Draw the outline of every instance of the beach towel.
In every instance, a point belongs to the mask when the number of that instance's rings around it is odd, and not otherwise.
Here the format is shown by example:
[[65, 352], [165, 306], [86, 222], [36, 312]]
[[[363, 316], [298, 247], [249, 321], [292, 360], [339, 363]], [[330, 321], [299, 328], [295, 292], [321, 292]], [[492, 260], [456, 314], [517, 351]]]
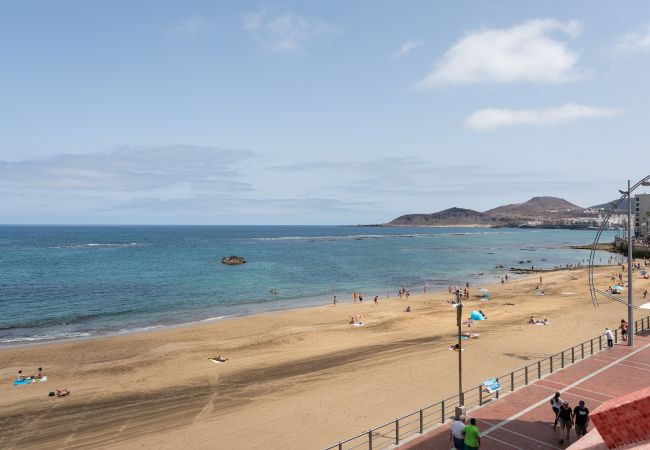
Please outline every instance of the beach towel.
[[493, 378], [487, 380], [482, 384], [489, 393], [493, 393], [499, 391], [501, 387], [497, 380]]
[[351, 324], [351, 325], [356, 327], [363, 326], [366, 324], [364, 323], [353, 323], [355, 324]]
[[43, 382], [47, 381], [47, 376], [44, 376], [39, 379], [35, 378], [31, 379], [28, 378], [23, 380], [19, 379], [16, 379], [13, 383], [13, 385], [27, 385], [32, 383]]

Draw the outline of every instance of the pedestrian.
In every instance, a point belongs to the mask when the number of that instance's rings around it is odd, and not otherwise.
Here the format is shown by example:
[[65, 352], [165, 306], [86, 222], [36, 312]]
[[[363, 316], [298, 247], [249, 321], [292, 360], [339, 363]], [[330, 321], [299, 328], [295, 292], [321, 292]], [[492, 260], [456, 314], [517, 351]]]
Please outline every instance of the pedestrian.
[[556, 392], [555, 394], [550, 401], [553, 411], [554, 415], [554, 419], [553, 428], [554, 430], [557, 426], [558, 422], [558, 413], [561, 406], [563, 402], [563, 400], [560, 396], [560, 392]]
[[358, 296], [359, 302], [362, 303], [363, 303], [363, 295], [359, 293]]
[[627, 341], [628, 327], [628, 325], [625, 319], [621, 319], [621, 323], [620, 327], [622, 338], [623, 341]]
[[336, 305], [337, 303], [337, 299], [336, 295], [334, 295], [333, 300], [333, 304]]
[[646, 288], [643, 293], [643, 298], [645, 299], [647, 297], [648, 291]]
[[540, 276], [539, 279], [540, 286], [542, 284], [542, 280], [543, 280], [542, 276]]
[[582, 436], [586, 435], [588, 425], [590, 420], [589, 415], [589, 409], [585, 407], [585, 403], [583, 400], [579, 400], [579, 405], [574, 408], [573, 414], [573, 418], [575, 423], [575, 427], [576, 433], [578, 439]]
[[378, 306], [378, 296], [375, 296], [374, 298], [374, 302], [375, 306]]
[[464, 440], [464, 450], [477, 450], [480, 446], [480, 432], [476, 425], [476, 419], [471, 417], [470, 421], [470, 425], [466, 425], [463, 430]]
[[463, 432], [465, 425], [466, 418], [463, 414], [457, 420], [453, 422], [451, 426], [450, 437], [450, 441], [452, 441], [456, 450], [464, 450], [464, 437]]
[[426, 295], [427, 289], [426, 283], [423, 288], [423, 291]]
[[505, 277], [504, 276], [506, 282], [508, 282], [508, 274], [506, 274]]
[[357, 299], [357, 293], [355, 292], [353, 292], [353, 303], [356, 303]]
[[614, 344], [614, 338], [613, 334], [609, 328], [606, 328], [604, 334], [604, 335], [607, 340], [607, 342], [608, 348], [612, 348]]
[[558, 419], [560, 427], [560, 438], [559, 443], [562, 444], [566, 441], [568, 442], [570, 438], [570, 430], [573, 424], [572, 417], [573, 413], [569, 405], [569, 402], [565, 400], [562, 405], [559, 409], [558, 415]]

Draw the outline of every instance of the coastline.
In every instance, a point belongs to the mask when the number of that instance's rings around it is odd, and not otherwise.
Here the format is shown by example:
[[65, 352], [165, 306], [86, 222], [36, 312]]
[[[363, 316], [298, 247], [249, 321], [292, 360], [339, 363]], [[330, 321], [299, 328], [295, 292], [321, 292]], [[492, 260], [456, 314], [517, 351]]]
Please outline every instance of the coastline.
[[[179, 447], [212, 448], [216, 439], [226, 448], [305, 448], [304, 436], [310, 436], [308, 448], [318, 448], [454, 393], [454, 382], [457, 371], [455, 354], [447, 350], [455, 335], [455, 310], [447, 303], [448, 291], [412, 295], [409, 300], [381, 299], [377, 308], [370, 299], [361, 304], [342, 298], [339, 304], [277, 311], [219, 321], [131, 334], [0, 349], [0, 418], [0, 446], [8, 448], [49, 448], [66, 444], [81, 448]], [[501, 284], [473, 286], [466, 310], [483, 309], [490, 318], [470, 328], [481, 337], [466, 342], [465, 380], [468, 385], [479, 384], [486, 379], [602, 332], [604, 326], [614, 327], [624, 308], [614, 302], [603, 302], [598, 310], [592, 307], [587, 292], [585, 268], [524, 277]], [[16, 388], [9, 383], [19, 368], [28, 373], [44, 366], [49, 381]], [[606, 287], [609, 277], [620, 267], [598, 267], [598, 281]], [[550, 327], [535, 327], [524, 323], [530, 315], [551, 320]], [[47, 398], [48, 390], [69, 388], [73, 395], [64, 399]], [[362, 314], [366, 327], [350, 327], [349, 316]], [[479, 287], [489, 289], [492, 301], [478, 301]], [[220, 354], [230, 360], [224, 364], [213, 364], [208, 358]], [[650, 287], [650, 281], [634, 279], [638, 289]], [[539, 276], [543, 276], [543, 296], [538, 293]], [[38, 428], [21, 427], [24, 422], [40, 424]], [[403, 312], [407, 305], [412, 307], [412, 313]]]

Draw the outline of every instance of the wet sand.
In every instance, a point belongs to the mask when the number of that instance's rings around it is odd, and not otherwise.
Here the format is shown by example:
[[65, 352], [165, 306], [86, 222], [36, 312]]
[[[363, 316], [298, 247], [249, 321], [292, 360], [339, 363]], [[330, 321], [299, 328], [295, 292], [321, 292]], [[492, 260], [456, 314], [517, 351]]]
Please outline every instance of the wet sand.
[[[377, 308], [369, 297], [361, 304], [352, 304], [352, 297], [339, 298], [339, 304], [269, 313], [210, 323], [121, 336], [0, 349], [0, 448], [130, 448], [318, 449], [456, 393], [457, 387], [457, 353], [447, 350], [455, 341], [455, 310], [446, 301], [454, 297], [447, 292], [432, 292], [405, 300], [381, 298]], [[600, 308], [593, 308], [588, 291], [586, 269], [543, 273], [542, 297], [534, 290], [539, 283], [539, 274], [492, 286], [471, 286], [471, 298], [466, 304], [466, 317], [472, 309], [482, 309], [489, 318], [470, 327], [481, 338], [464, 341], [464, 383], [468, 388], [600, 334], [606, 325], [613, 329], [627, 315], [625, 306], [602, 298]], [[43, 365], [49, 378], [47, 382], [18, 387], [10, 385], [19, 368], [30, 374]], [[598, 287], [607, 288], [611, 274], [621, 270], [616, 267], [597, 269]], [[636, 303], [642, 303], [640, 294], [650, 283], [634, 273]], [[51, 398], [46, 393], [65, 387], [73, 392], [68, 398]], [[531, 315], [551, 321], [549, 326], [532, 326], [525, 323]], [[366, 326], [350, 327], [348, 317], [361, 313]], [[492, 301], [478, 301], [479, 287], [488, 287]], [[221, 354], [230, 360], [220, 365], [209, 361], [208, 357]], [[637, 311], [637, 319], [649, 312]], [[412, 313], [403, 311], [410, 304]]]

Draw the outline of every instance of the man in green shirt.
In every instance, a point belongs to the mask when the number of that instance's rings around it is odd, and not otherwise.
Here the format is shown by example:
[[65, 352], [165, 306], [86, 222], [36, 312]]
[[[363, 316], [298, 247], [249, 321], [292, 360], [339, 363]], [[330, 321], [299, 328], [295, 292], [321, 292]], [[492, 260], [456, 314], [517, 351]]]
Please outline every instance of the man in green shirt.
[[463, 430], [465, 450], [477, 450], [480, 446], [480, 434], [479, 430], [476, 425], [476, 419], [472, 418], [470, 421], [470, 425], [466, 425]]

